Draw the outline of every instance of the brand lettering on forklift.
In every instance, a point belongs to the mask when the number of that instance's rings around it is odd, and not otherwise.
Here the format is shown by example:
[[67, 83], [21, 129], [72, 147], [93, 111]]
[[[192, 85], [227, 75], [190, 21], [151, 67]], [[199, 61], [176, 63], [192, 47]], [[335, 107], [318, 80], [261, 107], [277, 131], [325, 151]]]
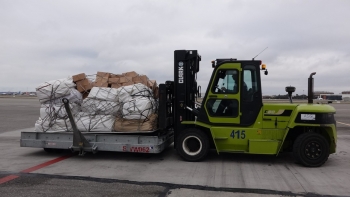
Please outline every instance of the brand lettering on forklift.
[[245, 139], [246, 136], [245, 131], [245, 130], [240, 131], [240, 130], [235, 131], [233, 130], [230, 135], [230, 138], [231, 136], [234, 140], [235, 138], [238, 139]]
[[126, 146], [122, 146], [124, 147], [122, 148], [124, 152], [138, 152], [145, 153], [149, 153], [150, 149], [149, 147], [130, 147], [128, 150]]
[[184, 76], [183, 71], [183, 62], [179, 62], [178, 75], [178, 83], [183, 83], [184, 81], [183, 74]]

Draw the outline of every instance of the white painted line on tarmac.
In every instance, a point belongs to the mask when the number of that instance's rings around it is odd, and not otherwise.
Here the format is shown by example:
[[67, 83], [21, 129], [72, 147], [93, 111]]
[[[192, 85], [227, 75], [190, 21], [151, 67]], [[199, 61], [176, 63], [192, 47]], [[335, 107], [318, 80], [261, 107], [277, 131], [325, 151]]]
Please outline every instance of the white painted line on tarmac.
[[345, 125], [350, 126], [350, 124], [348, 124], [337, 121], [337, 123]]
[[30, 128], [21, 129], [17, 130], [8, 131], [1, 133], [0, 132], [0, 137], [20, 137], [21, 135], [22, 130], [24, 132], [34, 132], [35, 127], [34, 129], [34, 127], [30, 127]]

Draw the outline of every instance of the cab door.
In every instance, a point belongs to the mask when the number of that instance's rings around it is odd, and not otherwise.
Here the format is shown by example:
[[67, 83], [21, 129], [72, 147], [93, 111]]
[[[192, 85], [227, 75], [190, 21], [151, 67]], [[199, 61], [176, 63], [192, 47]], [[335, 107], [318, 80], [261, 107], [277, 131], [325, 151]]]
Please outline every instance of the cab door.
[[217, 68], [212, 78], [212, 83], [208, 86], [209, 88], [205, 102], [204, 106], [209, 122], [213, 123], [224, 124], [240, 124], [240, 95], [241, 67], [241, 63], [224, 63]]

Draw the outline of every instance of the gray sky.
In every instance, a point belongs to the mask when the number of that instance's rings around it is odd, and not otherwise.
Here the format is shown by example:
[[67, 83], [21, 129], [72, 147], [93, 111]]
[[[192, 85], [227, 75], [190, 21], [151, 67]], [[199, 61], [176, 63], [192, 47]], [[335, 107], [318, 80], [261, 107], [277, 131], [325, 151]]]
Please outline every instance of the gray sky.
[[284, 86], [295, 85], [297, 94], [307, 93], [307, 78], [311, 72], [318, 72], [315, 76], [315, 90], [331, 91], [337, 93], [350, 90], [350, 21], [350, 1], [315, 1], [241, 1], [237, 0], [205, 1], [201, 0], [153, 1], [140, 0], [126, 1], [85, 1], [68, 1], [2, 0], [0, 4], [0, 91], [34, 91], [39, 84], [50, 80], [63, 78], [79, 73], [94, 74], [98, 71], [104, 71], [116, 74], [132, 70], [147, 75], [159, 83], [173, 79], [173, 51], [179, 49], [198, 50], [202, 58], [200, 71], [198, 75], [198, 84], [202, 86], [202, 90], [206, 89], [212, 70], [210, 61], [219, 58], [251, 59], [265, 48], [269, 47], [255, 59], [261, 59], [267, 66], [270, 75], [262, 75], [263, 95], [284, 94]]

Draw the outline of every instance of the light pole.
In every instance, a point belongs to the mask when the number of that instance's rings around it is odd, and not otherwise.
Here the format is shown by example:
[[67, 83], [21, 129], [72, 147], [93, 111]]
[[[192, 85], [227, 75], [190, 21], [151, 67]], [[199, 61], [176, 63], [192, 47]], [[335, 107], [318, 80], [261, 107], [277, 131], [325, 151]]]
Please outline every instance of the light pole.
[[304, 89], [303, 91], [303, 100], [304, 98]]

